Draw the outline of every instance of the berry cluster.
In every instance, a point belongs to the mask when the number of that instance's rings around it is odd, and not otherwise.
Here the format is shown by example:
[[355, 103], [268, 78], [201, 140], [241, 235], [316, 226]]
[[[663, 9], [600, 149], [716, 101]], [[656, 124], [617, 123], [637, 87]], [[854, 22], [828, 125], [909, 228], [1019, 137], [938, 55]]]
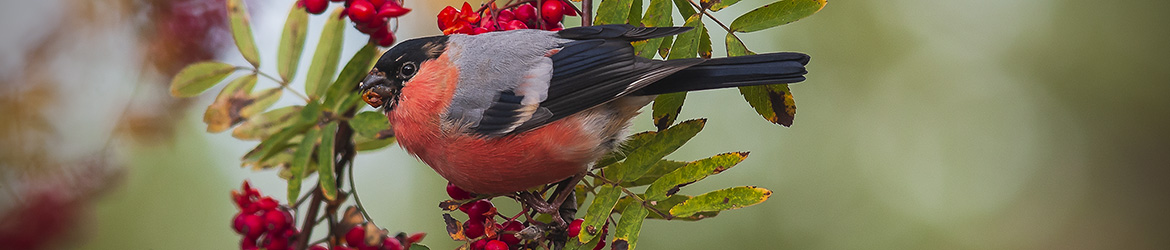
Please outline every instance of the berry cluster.
[[577, 16], [575, 9], [571, 4], [562, 0], [545, 0], [540, 2], [541, 8], [538, 16], [536, 6], [532, 2], [506, 7], [502, 9], [497, 8], [494, 2], [482, 7], [478, 11], [473, 9], [469, 3], [465, 2], [460, 10], [449, 5], [437, 15], [439, 29], [446, 35], [455, 34], [469, 34], [474, 35], [489, 32], [522, 29], [541, 29], [555, 31], [563, 29], [562, 21], [565, 16]]
[[[518, 249], [522, 239], [516, 235], [525, 228], [525, 224], [513, 219], [507, 219], [502, 225], [495, 220], [498, 214], [493, 204], [488, 199], [480, 199], [460, 205], [459, 210], [468, 215], [468, 220], [463, 223], [463, 232], [467, 239], [474, 240], [470, 246], [470, 250], [499, 250]], [[458, 200], [465, 200], [473, 198], [472, 194], [450, 183], [447, 186], [447, 191], [451, 198]]]
[[287, 207], [281, 205], [274, 199], [268, 196], [261, 196], [258, 190], [252, 188], [246, 180], [241, 189], [232, 191], [232, 198], [240, 211], [233, 219], [232, 225], [236, 232], [243, 236], [241, 243], [241, 250], [253, 250], [262, 247], [266, 249], [292, 249], [290, 242], [294, 241], [299, 231], [294, 225], [295, 221], [293, 215]]
[[[417, 233], [408, 235], [401, 233], [393, 237], [387, 235], [384, 231], [377, 228], [366, 223], [362, 223], [354, 226], [344, 234], [346, 245], [341, 245], [335, 246], [334, 250], [401, 250], [406, 249], [411, 245], [419, 242], [425, 237], [425, 233]], [[311, 250], [327, 250], [324, 246], [318, 245], [309, 249]]]
[[389, 19], [399, 17], [408, 13], [412, 9], [405, 8], [399, 0], [300, 0], [299, 5], [305, 7], [307, 12], [314, 14], [322, 14], [328, 6], [328, 1], [337, 2], [344, 2], [345, 8], [341, 16], [348, 16], [354, 23], [356, 29], [363, 33], [370, 35], [370, 41], [384, 47], [392, 45], [395, 40], [393, 33], [389, 29]]

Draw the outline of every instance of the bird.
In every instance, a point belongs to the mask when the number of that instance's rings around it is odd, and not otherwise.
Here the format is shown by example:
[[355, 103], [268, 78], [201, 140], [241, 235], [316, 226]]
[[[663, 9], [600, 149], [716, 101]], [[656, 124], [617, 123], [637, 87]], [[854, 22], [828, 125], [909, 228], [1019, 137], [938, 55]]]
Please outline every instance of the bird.
[[647, 59], [636, 55], [632, 42], [690, 32], [691, 27], [640, 27], [624, 24], [575, 27], [556, 31], [525, 29], [469, 35], [459, 34], [424, 37], [403, 41], [384, 52], [357, 88], [365, 102], [386, 115], [399, 145], [454, 185], [471, 193], [503, 195], [584, 176], [593, 163], [622, 144], [633, 118], [659, 94], [745, 86], [804, 82], [809, 56], [799, 52], [783, 52], [710, 59], [698, 58], [663, 60]]

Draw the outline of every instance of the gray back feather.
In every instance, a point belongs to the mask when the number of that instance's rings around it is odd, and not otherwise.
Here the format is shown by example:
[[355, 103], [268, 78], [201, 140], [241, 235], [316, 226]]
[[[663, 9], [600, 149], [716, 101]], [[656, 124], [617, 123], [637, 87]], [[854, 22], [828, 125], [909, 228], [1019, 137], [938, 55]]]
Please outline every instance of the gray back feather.
[[[526, 75], [540, 64], [549, 62], [546, 56], [549, 50], [558, 48], [569, 40], [556, 37], [554, 32], [530, 29], [485, 33], [478, 35], [462, 35], [458, 34], [449, 36], [447, 52], [455, 59], [453, 63], [460, 69], [457, 88], [444, 120], [456, 126], [465, 128], [477, 125], [483, 113], [499, 96], [501, 92], [513, 90], [523, 82]], [[551, 75], [551, 66], [548, 71], [542, 74]], [[544, 86], [546, 90], [548, 82], [543, 81]]]

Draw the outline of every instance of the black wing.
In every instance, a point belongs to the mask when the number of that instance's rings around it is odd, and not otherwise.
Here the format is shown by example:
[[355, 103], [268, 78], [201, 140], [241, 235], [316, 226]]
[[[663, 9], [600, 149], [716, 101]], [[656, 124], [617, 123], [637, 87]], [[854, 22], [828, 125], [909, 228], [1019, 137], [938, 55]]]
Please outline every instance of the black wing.
[[682, 33], [692, 29], [688, 27], [643, 28], [626, 25], [602, 25], [566, 29], [558, 32], [558, 36], [576, 41], [565, 43], [561, 49], [550, 57], [553, 63], [553, 75], [550, 81], [547, 98], [534, 111], [519, 104], [520, 97], [509, 91], [501, 93], [494, 104], [486, 110], [478, 126], [471, 128], [477, 133], [487, 135], [505, 135], [528, 131], [629, 94], [678, 71], [703, 62], [703, 59], [689, 59], [665, 61], [647, 59], [636, 56], [630, 42]]

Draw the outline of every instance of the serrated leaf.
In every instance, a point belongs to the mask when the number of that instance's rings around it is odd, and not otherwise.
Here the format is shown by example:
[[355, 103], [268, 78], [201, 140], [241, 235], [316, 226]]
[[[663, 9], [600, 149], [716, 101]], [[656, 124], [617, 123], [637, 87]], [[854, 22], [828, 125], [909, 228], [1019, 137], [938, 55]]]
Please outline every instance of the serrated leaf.
[[243, 107], [239, 112], [240, 116], [246, 119], [266, 110], [274, 104], [281, 96], [283, 92], [281, 87], [276, 87], [258, 92], [249, 97], [255, 101]]
[[296, 121], [293, 117], [296, 117], [303, 106], [287, 106], [259, 114], [246, 120], [232, 131], [232, 136], [241, 140], [256, 140], [267, 137], [277, 132], [281, 129], [290, 125]]
[[615, 226], [614, 239], [612, 243], [612, 249], [634, 249], [636, 245], [641, 227], [644, 220], [649, 213], [649, 210], [642, 206], [628, 206], [621, 212], [622, 216]]
[[317, 99], [326, 89], [333, 80], [339, 63], [345, 27], [348, 19], [339, 17], [345, 8], [336, 8], [329, 17], [324, 25], [320, 38], [307, 74], [305, 90], [307, 95], [312, 99]]
[[177, 97], [190, 97], [198, 95], [220, 82], [237, 69], [233, 66], [225, 63], [213, 61], [205, 61], [189, 65], [177, 73], [170, 86], [171, 95]]
[[289, 170], [290, 173], [287, 184], [287, 190], [288, 200], [290, 204], [295, 203], [300, 194], [300, 191], [305, 171], [309, 164], [312, 158], [313, 150], [317, 143], [320, 131], [317, 127], [306, 132], [304, 137], [301, 141], [296, 150], [291, 164]]
[[[739, 2], [739, 0], [713, 0], [714, 3], [710, 5], [709, 10], [716, 12], [732, 5]], [[704, 3], [708, 2], [710, 2], [705, 0]]]
[[243, 161], [245, 164], [262, 162], [270, 158], [279, 152], [293, 146], [293, 145], [288, 142], [294, 137], [301, 134], [311, 126], [304, 125], [296, 125], [286, 127], [269, 137], [264, 139], [254, 150], [245, 155]]
[[658, 133], [654, 131], [647, 131], [628, 136], [625, 141], [616, 150], [609, 153], [598, 161], [595, 165], [600, 168], [605, 167], [624, 159], [634, 149], [651, 142]]
[[259, 58], [258, 51], [253, 38], [250, 25], [249, 17], [243, 0], [228, 0], [226, 4], [228, 12], [231, 32], [236, 44], [244, 58], [255, 68], [259, 68]]
[[694, 58], [698, 55], [699, 41], [704, 27], [701, 14], [695, 14], [688, 17], [684, 25], [686, 27], [692, 27], [693, 29], [678, 35], [671, 49], [668, 59], [675, 59]]
[[747, 49], [743, 42], [737, 37], [732, 33], [727, 33], [725, 42], [726, 44], [727, 53], [729, 57], [749, 55], [754, 55], [757, 54]]
[[641, 177], [633, 181], [626, 182], [622, 182], [620, 186], [629, 187], [636, 187], [645, 185], [649, 185], [665, 174], [673, 171], [688, 164], [688, 162], [665, 160], [665, 159], [657, 162]]
[[652, 117], [654, 125], [658, 130], [662, 130], [672, 125], [677, 118], [686, 99], [686, 92], [678, 92], [676, 93], [662, 94], [656, 97], [652, 105]]
[[[368, 43], [354, 54], [343, 68], [335, 82], [330, 85], [325, 95], [325, 107], [333, 107], [344, 100], [353, 95], [359, 95], [358, 91], [353, 91], [360, 85], [360, 81], [363, 79], [373, 66], [372, 59], [376, 57], [376, 44]], [[344, 110], [337, 109], [342, 113]]]
[[617, 165], [607, 168], [606, 172], [607, 178], [614, 181], [621, 182], [626, 182], [636, 180], [649, 171], [650, 167], [665, 156], [675, 151], [703, 129], [706, 119], [697, 119], [683, 122], [657, 134], [652, 142], [633, 150], [625, 160]]
[[742, 15], [734, 20], [729, 27], [732, 31], [739, 32], [751, 32], [765, 29], [793, 22], [811, 15], [817, 12], [823, 8], [827, 2], [826, 0], [782, 0], [758, 8]]
[[610, 185], [606, 185], [599, 188], [596, 196], [588, 208], [582, 224], [581, 232], [578, 236], [578, 242], [585, 243], [591, 241], [602, 231], [601, 228], [605, 223], [617, 202], [622, 192], [619, 188]]
[[720, 211], [740, 208], [758, 204], [768, 199], [772, 192], [766, 189], [752, 186], [746, 186], [744, 187], [736, 187], [713, 191], [691, 198], [684, 202], [670, 209], [670, 215], [685, 217], [701, 212], [716, 211]]
[[318, 149], [317, 156], [319, 183], [323, 196], [331, 201], [337, 198], [337, 187], [334, 172], [335, 163], [334, 160], [334, 141], [339, 123], [335, 121], [329, 123], [322, 129]]
[[299, 7], [294, 3], [287, 18], [278, 49], [277, 60], [277, 65], [278, 71], [281, 77], [286, 83], [291, 82], [297, 70], [304, 47], [307, 36], [308, 18], [308, 14], [303, 7]]
[[721, 154], [708, 158], [688, 163], [684, 166], [663, 175], [655, 181], [646, 189], [645, 193], [646, 199], [658, 201], [666, 199], [669, 195], [673, 195], [681, 187], [701, 180], [711, 175], [720, 173], [731, 167], [736, 165], [747, 157], [748, 153], [743, 152]]
[[374, 150], [381, 149], [393, 144], [397, 140], [393, 137], [383, 139], [379, 139], [364, 137], [355, 137], [355, 150], [359, 152], [369, 151]]
[[673, 0], [675, 6], [677, 7], [678, 11], [682, 17], [689, 17], [696, 14], [696, 11], [690, 3], [689, 0]]
[[[641, 19], [641, 24], [646, 27], [653, 27], [672, 26], [673, 24], [671, 4], [671, 0], [651, 0], [645, 14]], [[669, 42], [670, 37], [656, 38], [647, 40], [641, 46], [636, 48], [636, 54], [642, 57], [649, 59], [653, 58], [655, 53], [662, 44], [664, 40]]]
[[[650, 202], [655, 204], [654, 207], [660, 211], [667, 212], [673, 207], [690, 199], [693, 196], [681, 195], [672, 195], [664, 200], [655, 202], [653, 201]], [[714, 217], [718, 215], [719, 211], [710, 211], [706, 212], [700, 212], [689, 216], [683, 217], [675, 216], [669, 220], [694, 221]], [[653, 219], [665, 219], [656, 213], [652, 213], [646, 218]]]
[[624, 24], [628, 19], [629, 14], [632, 7], [632, 0], [603, 0], [598, 6], [595, 14], [594, 25], [613, 24]]
[[256, 74], [251, 74], [234, 80], [225, 86], [220, 92], [213, 103], [206, 108], [203, 118], [203, 122], [208, 125], [207, 131], [211, 133], [216, 133], [221, 132], [240, 122], [244, 121], [240, 111], [244, 106], [256, 101], [249, 96], [257, 81]]
[[710, 36], [708, 32], [708, 28], [703, 27], [701, 35], [698, 41], [699, 42], [698, 47], [698, 54], [700, 58], [709, 59], [712, 57], [712, 44]]

